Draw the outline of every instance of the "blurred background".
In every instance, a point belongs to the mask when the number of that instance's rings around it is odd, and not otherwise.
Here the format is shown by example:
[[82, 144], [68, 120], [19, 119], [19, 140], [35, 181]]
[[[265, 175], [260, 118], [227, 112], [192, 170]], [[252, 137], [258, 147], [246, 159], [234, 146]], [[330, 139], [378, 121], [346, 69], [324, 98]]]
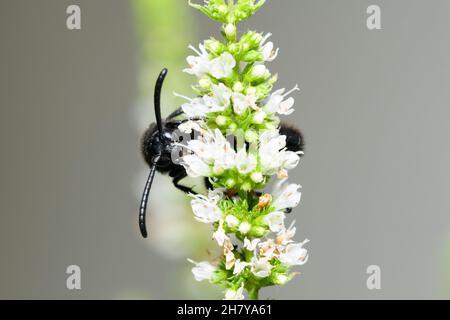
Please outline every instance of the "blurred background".
[[[157, 176], [151, 193], [148, 224], [151, 237], [141, 239], [137, 223], [138, 204], [148, 171], [140, 155], [139, 138], [153, 118], [153, 84], [162, 66], [170, 69], [163, 96], [164, 115], [182, 103], [172, 92], [190, 95], [194, 79], [183, 73], [189, 44], [195, 45], [213, 35], [219, 37], [220, 26], [189, 7], [185, 0], [0, 0], [0, 188], [0, 299], [153, 299], [222, 298], [221, 290], [193, 280], [186, 258], [201, 260], [215, 247], [208, 227], [194, 221], [186, 197], [172, 187], [168, 177]], [[258, 14], [239, 28], [273, 33], [272, 41], [281, 48], [278, 59], [268, 67], [279, 74], [278, 88], [292, 88], [297, 82], [303, 91], [296, 95], [296, 112], [286, 120], [303, 129], [306, 141], [306, 156], [290, 178], [303, 186], [302, 204], [288, 218], [297, 220], [297, 239], [309, 238], [310, 261], [299, 270], [302, 274], [284, 287], [263, 289], [261, 298], [286, 299], [383, 299], [450, 298], [450, 150], [449, 145], [450, 25], [448, 21], [450, 2], [444, 0], [422, 1], [416, 0], [378, 1], [270, 0]], [[371, 31], [366, 28], [366, 8], [373, 3], [381, 7], [382, 30]], [[72, 4], [80, 5], [82, 30], [66, 30], [66, 7]], [[81, 267], [81, 290], [66, 289], [66, 267], [73, 264]], [[377, 264], [381, 269], [381, 290], [366, 289], [366, 267]]]

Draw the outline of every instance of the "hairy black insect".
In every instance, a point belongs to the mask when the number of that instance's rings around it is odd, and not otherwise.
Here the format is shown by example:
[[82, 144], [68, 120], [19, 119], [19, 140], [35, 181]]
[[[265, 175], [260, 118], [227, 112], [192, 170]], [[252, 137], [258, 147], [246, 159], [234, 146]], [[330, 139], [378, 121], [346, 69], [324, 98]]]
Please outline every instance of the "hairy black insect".
[[141, 150], [146, 163], [150, 166], [150, 171], [142, 196], [139, 213], [139, 225], [141, 234], [145, 238], [147, 237], [146, 222], [146, 210], [149, 194], [155, 173], [157, 171], [164, 174], [168, 174], [173, 180], [174, 186], [180, 190], [187, 193], [196, 193], [190, 188], [179, 184], [180, 181], [187, 176], [186, 172], [183, 166], [172, 162], [171, 155], [174, 147], [172, 137], [173, 133], [184, 120], [175, 120], [173, 119], [182, 114], [181, 108], [177, 109], [164, 120], [162, 120], [160, 103], [161, 91], [164, 80], [168, 72], [168, 69], [163, 69], [160, 74], [157, 80], [154, 95], [154, 103], [156, 122], [151, 124], [142, 137], [141, 146]]

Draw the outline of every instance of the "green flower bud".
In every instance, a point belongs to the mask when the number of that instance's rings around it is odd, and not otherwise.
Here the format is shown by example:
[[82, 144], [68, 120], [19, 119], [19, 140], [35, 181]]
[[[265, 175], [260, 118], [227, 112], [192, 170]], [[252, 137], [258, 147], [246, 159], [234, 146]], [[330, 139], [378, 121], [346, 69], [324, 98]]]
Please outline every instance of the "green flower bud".
[[236, 27], [234, 24], [230, 23], [227, 24], [223, 26], [223, 31], [226, 37], [229, 41], [234, 41], [236, 38]]
[[216, 176], [223, 174], [224, 170], [224, 168], [222, 167], [213, 167], [213, 171], [214, 175], [218, 175]]
[[262, 182], [264, 178], [262, 174], [260, 173], [262, 172], [253, 172], [250, 177], [252, 181], [256, 183], [260, 183]]
[[212, 19], [217, 21], [224, 22], [228, 22], [232, 23], [239, 22], [246, 19], [257, 12], [261, 7], [264, 4], [265, 0], [260, 0], [255, 3], [255, 0], [240, 0], [236, 3], [230, 2], [225, 3], [225, 0], [210, 0], [206, 2], [204, 6], [197, 4], [193, 3], [189, 0], [189, 5], [199, 10]]
[[259, 49], [260, 44], [263, 38], [261, 34], [251, 31], [249, 31], [243, 35], [240, 40], [240, 42], [242, 45], [246, 44], [246, 47], [249, 49]]
[[264, 236], [267, 232], [268, 230], [265, 228], [261, 226], [255, 226], [251, 228], [250, 233], [249, 235], [253, 237], [259, 238]]
[[241, 49], [241, 48], [240, 44], [236, 43], [233, 43], [228, 46], [228, 51], [233, 55], [238, 55], [240, 53]]
[[226, 19], [228, 14], [228, 9], [226, 5], [225, 4], [224, 0], [211, 0], [204, 6], [197, 4], [193, 3], [189, 0], [189, 5], [201, 11], [202, 12], [210, 18], [217, 21], [225, 22]]
[[228, 127], [229, 131], [232, 132], [236, 131], [238, 127], [236, 123], [232, 122], [234, 123], [231, 123]]
[[270, 73], [266, 67], [262, 64], [254, 64], [246, 73], [244, 77], [244, 80], [258, 86], [262, 83], [268, 78], [270, 77]]
[[258, 139], [258, 133], [254, 130], [250, 129], [245, 132], [245, 140], [250, 143], [256, 142]]
[[232, 189], [235, 185], [236, 183], [235, 179], [231, 178], [229, 178], [225, 181], [225, 185], [228, 189]]
[[263, 56], [261, 52], [254, 50], [252, 50], [248, 52], [242, 57], [242, 61], [249, 62], [254, 62], [261, 61], [263, 60]]
[[210, 89], [211, 85], [211, 80], [208, 78], [203, 78], [199, 80], [199, 85], [202, 89], [206, 90]]
[[233, 91], [236, 92], [242, 92], [244, 89], [244, 87], [242, 83], [238, 81], [239, 82], [236, 82], [233, 86]]
[[292, 278], [292, 276], [287, 276], [289, 275], [278, 273], [280, 274], [277, 274], [273, 275], [273, 282], [278, 285], [283, 285], [290, 281]]
[[245, 182], [241, 184], [241, 189], [245, 191], [249, 191], [253, 188], [252, 187], [251, 183], [247, 182]]
[[221, 54], [225, 51], [226, 47], [224, 44], [217, 40], [213, 38], [207, 40], [205, 40], [204, 43], [205, 48], [212, 54], [217, 56]]
[[215, 121], [218, 126], [222, 127], [226, 125], [228, 121], [228, 118], [224, 116], [220, 115], [216, 117]]
[[219, 283], [227, 279], [228, 275], [228, 272], [225, 270], [220, 269], [218, 268], [214, 273], [211, 280], [212, 283]]
[[267, 68], [262, 64], [259, 64], [252, 67], [250, 75], [255, 79], [261, 79], [267, 76], [268, 72]]
[[228, 9], [226, 5], [222, 4], [224, 5], [219, 5], [217, 8], [217, 12], [222, 15], [226, 15], [228, 13]]

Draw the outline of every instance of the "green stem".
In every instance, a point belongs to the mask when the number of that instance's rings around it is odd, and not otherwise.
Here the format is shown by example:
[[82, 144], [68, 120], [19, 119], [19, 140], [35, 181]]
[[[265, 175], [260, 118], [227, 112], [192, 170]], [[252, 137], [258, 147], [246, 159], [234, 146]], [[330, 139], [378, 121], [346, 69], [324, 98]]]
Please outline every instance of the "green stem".
[[250, 300], [259, 300], [259, 292], [260, 288], [258, 287], [253, 287], [249, 289], [248, 290], [248, 294], [249, 294], [248, 296]]

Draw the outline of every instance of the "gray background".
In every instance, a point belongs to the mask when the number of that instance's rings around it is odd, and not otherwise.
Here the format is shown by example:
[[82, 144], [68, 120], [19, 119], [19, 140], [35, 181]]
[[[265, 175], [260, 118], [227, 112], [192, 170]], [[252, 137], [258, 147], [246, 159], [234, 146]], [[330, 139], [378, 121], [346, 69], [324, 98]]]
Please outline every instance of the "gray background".
[[[329, 298], [443, 298], [450, 225], [448, 192], [450, 179], [449, 162], [450, 43], [449, 0], [413, 1], [314, 0], [304, 1], [272, 0], [244, 26], [273, 33], [273, 40], [281, 49], [279, 58], [268, 67], [279, 74], [279, 87], [291, 87], [298, 82], [302, 90], [296, 97], [296, 112], [288, 120], [302, 128], [306, 137], [307, 151], [303, 162], [293, 174], [291, 179], [303, 184], [303, 203], [294, 213], [300, 238], [309, 237], [310, 260], [301, 270], [302, 276], [282, 288], [265, 289], [261, 296], [282, 299]], [[184, 260], [173, 262], [154, 251], [140, 238], [135, 224], [137, 200], [130, 187], [137, 172], [144, 168], [138, 150], [139, 137], [133, 126], [129, 112], [136, 99], [138, 74], [137, 45], [129, 2], [124, 0], [68, 1], [45, 0], [35, 1], [0, 0], [0, 137], [1, 141], [0, 176], [0, 298], [122, 298], [129, 290], [138, 298], [183, 298], [187, 295], [171, 295], [166, 286], [179, 264], [187, 264]], [[82, 4], [83, 29], [74, 33], [65, 29], [65, 8], [72, 3]], [[82, 269], [82, 291], [68, 291], [65, 287], [65, 267], [77, 263]], [[370, 31], [365, 27], [366, 9], [372, 3], [382, 7], [382, 31]], [[370, 291], [366, 288], [366, 267], [373, 263], [382, 268], [382, 290]], [[193, 11], [199, 24], [198, 37], [205, 40], [219, 26]]]

